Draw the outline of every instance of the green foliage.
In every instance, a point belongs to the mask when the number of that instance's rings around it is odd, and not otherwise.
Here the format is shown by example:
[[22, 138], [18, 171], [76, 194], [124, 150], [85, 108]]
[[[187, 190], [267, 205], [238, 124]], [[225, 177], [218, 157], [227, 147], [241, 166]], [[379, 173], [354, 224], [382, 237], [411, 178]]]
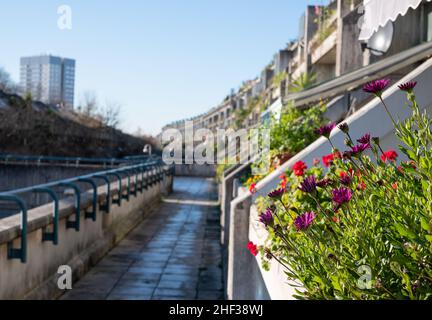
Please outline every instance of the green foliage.
[[244, 127], [243, 123], [251, 113], [255, 110], [259, 108], [261, 110], [265, 105], [262, 96], [259, 96], [252, 98], [248, 103], [246, 107], [242, 108], [237, 108], [234, 115], [234, 123], [235, 129], [243, 128]]
[[270, 149], [280, 152], [285, 152], [296, 153], [302, 150], [306, 146], [315, 140], [317, 137], [316, 133], [314, 132], [316, 128], [321, 126], [323, 122], [323, 118], [322, 116], [325, 110], [325, 104], [320, 104], [307, 109], [302, 109], [289, 106], [285, 106], [282, 111], [281, 116], [279, 121], [274, 121], [270, 129], [271, 131], [271, 144]]
[[[286, 269], [287, 279], [301, 283], [303, 289], [296, 292], [299, 299], [432, 299], [432, 134], [432, 120], [428, 118], [426, 112], [421, 113], [413, 95], [409, 93], [410, 106], [413, 112], [410, 118], [397, 125], [396, 132], [403, 145], [399, 149], [410, 159], [398, 167], [395, 162], [381, 160], [383, 152], [377, 139], [373, 139], [373, 159], [363, 155], [341, 159], [341, 154], [335, 150], [335, 158], [327, 173], [321, 167], [313, 167], [305, 173], [305, 177], [315, 176], [316, 180], [329, 179], [328, 184], [308, 193], [298, 190], [304, 178], [287, 171], [287, 189], [281, 200], [261, 198], [258, 203], [260, 211], [272, 206], [274, 210], [274, 220], [267, 228], [270, 236], [261, 251], [266, 252], [263, 258], [263, 266], [268, 267], [268, 256], [278, 260]], [[347, 187], [353, 195], [350, 201], [337, 207], [332, 199], [334, 188]], [[302, 213], [312, 211], [317, 215], [309, 228], [300, 231], [294, 227], [294, 222]], [[342, 186], [341, 174], [350, 177]], [[348, 135], [348, 144], [354, 144], [353, 139]]]
[[[301, 109], [288, 105], [283, 107], [279, 121], [276, 121], [273, 117], [268, 126], [270, 130], [270, 156], [272, 159], [281, 154], [285, 154], [294, 155], [300, 151], [315, 140], [316, 140], [317, 136], [315, 132], [315, 128], [320, 127], [323, 122], [323, 114], [326, 108], [324, 104], [320, 104], [307, 109]], [[253, 167], [258, 168], [262, 167], [267, 163], [265, 158], [260, 161], [256, 161], [253, 165]], [[250, 180], [255, 182], [255, 180]]]
[[317, 79], [317, 77], [315, 73], [302, 73], [297, 79], [293, 81], [289, 89], [290, 92], [299, 92], [307, 89], [314, 85]]
[[272, 83], [273, 81], [273, 86], [278, 87], [279, 87], [281, 83], [287, 76], [287, 72], [282, 72], [280, 73], [273, 78]]

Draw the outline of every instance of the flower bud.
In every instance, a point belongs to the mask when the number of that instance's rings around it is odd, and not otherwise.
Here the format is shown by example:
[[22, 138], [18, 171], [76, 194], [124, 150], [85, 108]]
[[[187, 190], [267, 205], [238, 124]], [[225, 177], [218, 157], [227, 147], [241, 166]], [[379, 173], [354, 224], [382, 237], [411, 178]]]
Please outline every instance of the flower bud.
[[338, 128], [343, 132], [346, 134], [350, 133], [349, 132], [349, 127], [347, 123], [343, 123], [339, 125]]

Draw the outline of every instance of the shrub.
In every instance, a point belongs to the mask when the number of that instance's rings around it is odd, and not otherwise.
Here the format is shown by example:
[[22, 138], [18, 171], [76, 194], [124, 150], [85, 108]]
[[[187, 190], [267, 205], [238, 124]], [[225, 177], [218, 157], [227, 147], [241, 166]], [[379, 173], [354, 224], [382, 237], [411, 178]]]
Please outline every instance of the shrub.
[[[308, 109], [301, 109], [293, 107], [289, 105], [284, 107], [279, 120], [272, 119], [269, 125], [270, 133], [270, 154], [272, 166], [270, 172], [288, 160], [293, 156], [315, 140], [318, 136], [314, 128], [323, 124], [323, 115], [326, 106], [323, 102]], [[246, 184], [249, 188], [251, 183], [257, 183], [263, 176], [254, 176], [247, 179]], [[267, 164], [267, 158], [254, 162], [253, 167], [260, 168]], [[265, 154], [264, 157], [269, 156]]]
[[[396, 123], [381, 97], [382, 92], [389, 82], [374, 82], [364, 88], [380, 98], [395, 126], [397, 136], [401, 142], [400, 151], [408, 157], [409, 161], [396, 165], [397, 152], [393, 150], [383, 150], [378, 139], [367, 134], [354, 140], [349, 133], [349, 128], [345, 123], [338, 127], [347, 134], [346, 144], [349, 149], [343, 153], [333, 148], [328, 171], [316, 165], [302, 171], [302, 176], [289, 171], [283, 179], [284, 188], [277, 189], [266, 198], [260, 199], [257, 205], [263, 213], [260, 219], [270, 234], [264, 245], [259, 247], [264, 267], [268, 266], [269, 259], [274, 259], [285, 267], [287, 278], [294, 284], [299, 285], [296, 297], [300, 299], [428, 299], [432, 297], [432, 144], [431, 120], [425, 112], [421, 113], [414, 96], [415, 82], [399, 86], [406, 91], [413, 115], [403, 122]], [[371, 149], [373, 157], [364, 156], [365, 151]]]

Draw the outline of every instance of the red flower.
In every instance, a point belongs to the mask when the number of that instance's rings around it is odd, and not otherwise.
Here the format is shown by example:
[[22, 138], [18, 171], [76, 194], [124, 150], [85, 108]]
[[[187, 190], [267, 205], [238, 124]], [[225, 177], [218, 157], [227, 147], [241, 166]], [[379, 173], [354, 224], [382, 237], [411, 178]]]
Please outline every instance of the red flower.
[[362, 191], [360, 190], [364, 190], [366, 189], [366, 185], [364, 181], [360, 181], [362, 182], [358, 184], [357, 189], [357, 190]]
[[286, 180], [282, 180], [280, 184], [280, 186], [282, 189], [286, 189], [287, 181]]
[[297, 161], [292, 168], [293, 171], [296, 176], [302, 176], [304, 175], [304, 171], [307, 169], [307, 165], [303, 162], [301, 161]]
[[391, 149], [388, 151], [383, 153], [382, 157], [381, 155], [381, 160], [384, 162], [391, 161], [393, 162], [397, 160], [398, 154], [392, 149]]
[[409, 165], [415, 170], [417, 169], [416, 163], [414, 161], [410, 161], [406, 163]]
[[332, 166], [334, 159], [334, 154], [329, 154], [322, 157], [323, 164], [328, 168], [331, 164]]
[[396, 182], [392, 184], [392, 188], [395, 190], [399, 189], [398, 188], [398, 183]]
[[257, 192], [256, 187], [256, 183], [252, 183], [249, 188], [249, 192], [253, 194]]
[[287, 174], [283, 173], [278, 177], [282, 180], [286, 180], [286, 175]]
[[258, 249], [256, 245], [251, 241], [250, 240], [247, 246], [247, 248], [249, 251], [253, 256], [257, 256], [258, 252]]

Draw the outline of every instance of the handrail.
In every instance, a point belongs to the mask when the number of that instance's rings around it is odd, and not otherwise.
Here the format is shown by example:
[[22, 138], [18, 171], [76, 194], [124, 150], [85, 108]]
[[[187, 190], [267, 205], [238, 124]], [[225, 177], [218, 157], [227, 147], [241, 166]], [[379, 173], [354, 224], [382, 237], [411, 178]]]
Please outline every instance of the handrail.
[[[32, 192], [47, 193], [52, 197], [54, 202], [53, 225], [53, 232], [43, 232], [42, 241], [52, 241], [56, 246], [58, 242], [59, 204], [59, 199], [53, 188], [58, 187], [67, 187], [72, 188], [75, 192], [75, 217], [74, 221], [66, 220], [66, 228], [74, 228], [77, 232], [80, 231], [81, 195], [82, 191], [76, 183], [88, 183], [92, 185], [93, 191], [92, 212], [86, 213], [86, 217], [96, 221], [96, 217], [98, 200], [97, 185], [94, 179], [103, 179], [107, 187], [107, 194], [104, 206], [99, 207], [108, 213], [110, 209], [111, 182], [109, 176], [117, 177], [119, 185], [117, 202], [113, 199], [112, 201], [120, 206], [122, 197], [129, 200], [131, 192], [131, 174], [135, 176], [134, 190], [132, 194], [136, 194], [138, 190], [139, 175], [141, 175], [140, 189], [148, 187], [148, 174], [151, 173], [151, 177], [156, 177], [155, 169], [161, 173], [161, 168], [167, 166], [159, 159], [152, 158], [152, 162], [147, 160], [142, 163], [94, 173], [33, 186], [19, 189], [0, 192], [0, 200], [16, 202], [20, 208], [22, 216], [21, 221], [21, 246], [19, 249], [13, 248], [13, 242], [8, 243], [8, 259], [20, 259], [25, 264], [27, 257], [27, 207], [24, 200], [18, 195]], [[122, 187], [122, 174], [126, 175], [127, 181], [127, 194], [123, 196]], [[172, 167], [164, 171], [168, 174], [172, 173]], [[156, 183], [152, 178], [151, 184]], [[146, 179], [143, 178], [146, 173]]]
[[78, 165], [94, 165], [113, 166], [128, 163], [140, 162], [153, 160], [154, 159], [150, 156], [145, 155], [125, 157], [120, 159], [118, 158], [100, 158], [78, 157], [69, 157], [47, 156], [18, 155], [12, 154], [0, 154], [0, 162], [6, 162], [4, 163], [15, 162], [23, 162], [27, 164], [32, 161], [39, 165], [43, 163], [60, 163]]
[[19, 197], [15, 195], [0, 195], [0, 200], [15, 202], [19, 206], [21, 210], [21, 247], [18, 249], [13, 247], [13, 241], [9, 242], [7, 250], [8, 254], [8, 259], [20, 259], [22, 263], [25, 263], [27, 259], [27, 223], [28, 225], [27, 208], [25, 202]]
[[57, 195], [55, 191], [50, 188], [46, 187], [42, 187], [44, 188], [38, 188], [33, 191], [36, 193], [46, 193], [50, 195], [53, 199], [54, 203], [53, 222], [53, 230], [52, 232], [48, 232], [44, 231], [42, 235], [42, 241], [52, 241], [54, 245], [58, 245], [58, 236], [59, 214], [59, 200]]

